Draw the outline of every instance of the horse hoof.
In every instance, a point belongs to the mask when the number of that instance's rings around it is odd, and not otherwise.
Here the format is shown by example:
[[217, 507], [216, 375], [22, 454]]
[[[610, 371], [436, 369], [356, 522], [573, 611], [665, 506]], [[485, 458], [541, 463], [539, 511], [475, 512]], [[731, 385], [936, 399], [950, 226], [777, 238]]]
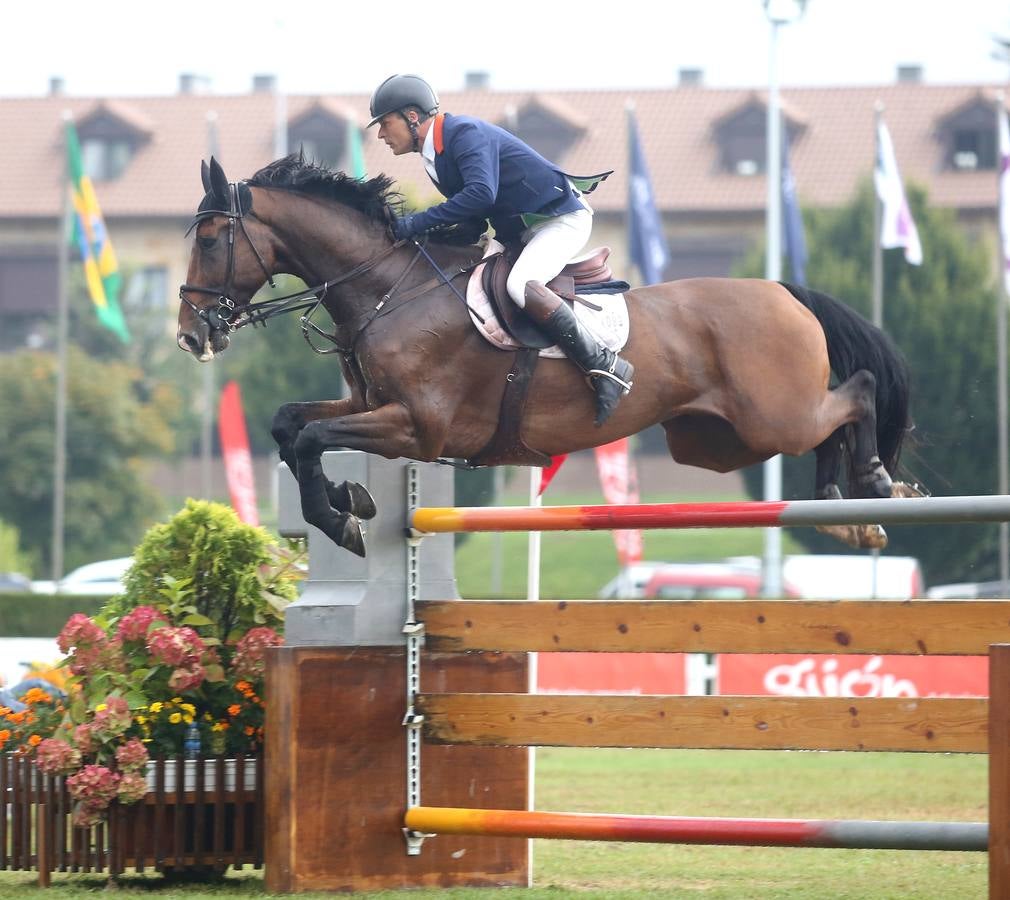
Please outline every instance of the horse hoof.
[[885, 531], [880, 525], [829, 525], [827, 526], [816, 526], [815, 530], [831, 537], [850, 547], [857, 549], [883, 549], [887, 544], [888, 539]]
[[338, 511], [350, 514], [358, 518], [367, 520], [373, 518], [376, 514], [376, 505], [369, 491], [360, 483], [345, 481], [338, 485], [329, 485], [327, 491], [331, 506]]
[[921, 489], [917, 484], [913, 485], [901, 481], [892, 483], [891, 498], [921, 498], [929, 496], [928, 493]]
[[338, 544], [342, 547], [361, 557], [366, 557], [366, 552], [364, 540], [359, 519], [352, 515], [348, 515], [341, 531], [341, 535]]
[[859, 474], [857, 482], [857, 490], [859, 496], [870, 498], [888, 498], [892, 496], [892, 481], [889, 474], [881, 463], [878, 461]]

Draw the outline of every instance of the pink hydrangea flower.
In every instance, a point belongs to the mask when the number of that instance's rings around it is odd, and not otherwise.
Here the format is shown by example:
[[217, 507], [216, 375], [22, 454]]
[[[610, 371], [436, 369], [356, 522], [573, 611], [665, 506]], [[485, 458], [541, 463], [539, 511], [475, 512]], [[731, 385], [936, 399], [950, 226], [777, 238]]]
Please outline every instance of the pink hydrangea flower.
[[262, 678], [265, 673], [265, 663], [264, 652], [269, 647], [280, 646], [284, 639], [271, 628], [263, 626], [249, 630], [238, 642], [233, 662], [233, 671], [236, 676], [244, 678], [257, 679]]
[[156, 629], [147, 636], [147, 649], [156, 662], [175, 667], [185, 667], [198, 662], [206, 647], [199, 635], [191, 628], [186, 626], [178, 627], [169, 626]]
[[117, 792], [117, 796], [120, 802], [125, 803], [133, 803], [143, 799], [147, 791], [147, 782], [145, 776], [137, 772], [126, 772], [121, 777], [118, 784]]
[[64, 741], [53, 738], [47, 738], [40, 742], [36, 750], [36, 763], [41, 770], [48, 774], [66, 774], [80, 767], [82, 760], [80, 751]]
[[104, 819], [105, 806], [97, 806], [83, 802], [78, 802], [74, 806], [72, 817], [72, 823], [74, 827], [83, 828], [88, 828], [100, 824]]
[[82, 613], [76, 613], [68, 619], [57, 639], [60, 651], [66, 655], [72, 647], [83, 648], [104, 644], [107, 638], [101, 627], [90, 618]]
[[121, 776], [107, 767], [93, 764], [88, 764], [73, 775], [69, 776], [66, 780], [67, 787], [72, 797], [86, 805], [98, 809], [104, 809], [116, 796]]
[[137, 607], [124, 616], [119, 622], [117, 628], [117, 635], [121, 641], [141, 641], [146, 642], [152, 624], [159, 622], [166, 624], [170, 623], [167, 617], [154, 607], [147, 605]]
[[73, 732], [74, 740], [81, 753], [86, 754], [94, 752], [97, 748], [95, 737], [92, 728], [90, 724], [81, 724], [76, 727]]
[[144, 769], [149, 759], [148, 751], [141, 741], [136, 738], [132, 738], [116, 749], [115, 756], [119, 769], [125, 773], [140, 771]]
[[174, 670], [168, 681], [169, 688], [177, 693], [182, 693], [199, 687], [205, 679], [205, 669], [198, 663], [193, 663], [187, 668], [181, 667]]
[[97, 711], [91, 723], [92, 732], [95, 736], [103, 739], [117, 736], [123, 734], [130, 726], [132, 722], [132, 716], [124, 698], [113, 695], [109, 695], [103, 704], [104, 708]]

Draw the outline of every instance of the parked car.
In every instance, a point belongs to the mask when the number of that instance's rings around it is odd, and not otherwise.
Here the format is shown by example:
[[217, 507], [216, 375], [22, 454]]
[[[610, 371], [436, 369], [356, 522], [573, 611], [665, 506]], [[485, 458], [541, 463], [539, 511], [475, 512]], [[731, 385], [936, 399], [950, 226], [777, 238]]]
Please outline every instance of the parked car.
[[122, 592], [124, 588], [123, 577], [133, 562], [132, 557], [126, 557], [95, 562], [80, 567], [72, 571], [57, 583], [50, 581], [33, 581], [32, 592], [52, 594], [56, 593], [97, 596], [111, 596]]
[[605, 584], [598, 593], [599, 599], [634, 599], [642, 597], [645, 586], [653, 574], [658, 570], [671, 564], [666, 562], [648, 561], [641, 561], [627, 566], [616, 576]]
[[[917, 558], [880, 555], [876, 557], [869, 554], [794, 554], [783, 558], [783, 579], [799, 591], [802, 597], [810, 599], [909, 599], [922, 597], [925, 590], [924, 576]], [[727, 562], [748, 566], [759, 571], [761, 563], [759, 557], [734, 557]]]
[[937, 585], [928, 589], [926, 593], [927, 598], [934, 599], [963, 599], [967, 600], [982, 599], [1008, 599], [1008, 592], [1004, 590], [1003, 582], [999, 580], [984, 582], [956, 583]]
[[[654, 571], [643, 591], [644, 598], [685, 600], [704, 599], [741, 599], [761, 596], [762, 581], [760, 568], [722, 563], [684, 563], [680, 564], [668, 564]], [[783, 584], [783, 592], [785, 597], [800, 597], [800, 592], [787, 582]]]
[[31, 591], [31, 582], [29, 578], [22, 573], [14, 572], [0, 572], [0, 592], [10, 592], [10, 593]]

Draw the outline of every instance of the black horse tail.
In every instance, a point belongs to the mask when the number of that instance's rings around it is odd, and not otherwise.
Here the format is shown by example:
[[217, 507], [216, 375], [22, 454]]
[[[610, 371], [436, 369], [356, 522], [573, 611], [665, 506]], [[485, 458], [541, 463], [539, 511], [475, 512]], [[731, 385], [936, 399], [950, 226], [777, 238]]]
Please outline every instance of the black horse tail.
[[878, 455], [890, 475], [896, 476], [903, 443], [911, 428], [909, 412], [909, 373], [904, 357], [889, 337], [849, 306], [823, 293], [783, 282], [783, 286], [816, 317], [825, 333], [830, 366], [839, 382], [843, 382], [857, 371], [864, 369], [872, 373], [876, 380], [876, 414]]

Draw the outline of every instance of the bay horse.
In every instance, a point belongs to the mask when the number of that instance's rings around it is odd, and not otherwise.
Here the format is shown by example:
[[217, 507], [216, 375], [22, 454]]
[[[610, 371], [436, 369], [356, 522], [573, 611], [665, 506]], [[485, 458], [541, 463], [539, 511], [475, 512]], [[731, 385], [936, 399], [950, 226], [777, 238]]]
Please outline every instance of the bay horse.
[[[303, 516], [344, 548], [365, 555], [359, 520], [375, 514], [374, 503], [361, 485], [329, 483], [320, 466], [323, 450], [339, 447], [424, 461], [475, 458], [496, 432], [503, 393], [515, 354], [492, 347], [474, 328], [463, 300], [464, 273], [483, 255], [480, 246], [394, 241], [389, 230], [397, 196], [385, 175], [361, 181], [291, 156], [273, 162], [245, 181], [231, 184], [217, 160], [201, 164], [205, 194], [191, 226], [196, 230], [186, 282], [181, 288], [177, 340], [181, 348], [205, 363], [227, 348], [233, 330], [293, 309], [311, 309], [301, 320], [307, 337], [326, 334], [310, 318], [320, 304], [332, 319], [333, 333], [324, 335], [339, 353], [349, 398], [289, 403], [280, 408], [271, 427], [282, 458], [298, 480]], [[849, 493], [865, 497], [888, 496], [909, 422], [907, 366], [890, 340], [855, 311], [823, 293], [763, 279], [691, 278], [628, 290], [630, 336], [622, 354], [635, 365], [634, 388], [602, 427], [593, 425], [593, 395], [581, 372], [569, 360], [540, 360], [520, 422], [524, 442], [544, 454], [555, 455], [597, 446], [661, 423], [671, 455], [677, 462], [725, 473], [780, 455], [816, 452], [815, 498], [838, 498], [842, 455], [849, 455]], [[276, 300], [250, 302], [264, 281], [281, 272], [298, 276], [311, 288]], [[520, 452], [499, 462], [529, 462]]]

